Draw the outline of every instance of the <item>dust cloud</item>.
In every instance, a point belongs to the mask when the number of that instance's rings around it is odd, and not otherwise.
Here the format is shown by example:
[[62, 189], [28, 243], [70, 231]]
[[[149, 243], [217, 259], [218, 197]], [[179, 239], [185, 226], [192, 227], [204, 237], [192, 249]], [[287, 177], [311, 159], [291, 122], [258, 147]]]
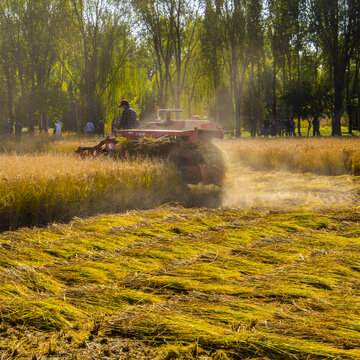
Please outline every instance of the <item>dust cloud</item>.
[[305, 173], [306, 174], [281, 171], [260, 171], [254, 170], [244, 165], [238, 160], [232, 159], [230, 154], [225, 154], [227, 165], [227, 178], [225, 186], [223, 190], [222, 205], [226, 207], [236, 207], [254, 210], [287, 210], [296, 209], [317, 210], [341, 207], [345, 207], [360, 206], [359, 196], [360, 190], [360, 179], [349, 175], [335, 176], [320, 176], [315, 174]]

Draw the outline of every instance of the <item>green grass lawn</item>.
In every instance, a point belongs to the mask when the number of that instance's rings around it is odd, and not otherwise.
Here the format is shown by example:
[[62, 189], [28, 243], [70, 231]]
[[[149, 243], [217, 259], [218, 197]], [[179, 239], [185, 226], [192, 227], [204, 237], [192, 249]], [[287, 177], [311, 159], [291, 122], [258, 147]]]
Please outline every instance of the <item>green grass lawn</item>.
[[235, 209], [185, 209], [177, 207], [164, 207], [147, 211], [132, 211], [123, 215], [101, 216], [85, 220], [77, 219], [66, 225], [51, 225], [46, 228], [25, 229], [0, 234], [0, 359], [196, 359], [356, 359], [360, 358], [360, 244], [359, 235], [360, 209], [312, 212], [274, 211], [253, 212]]

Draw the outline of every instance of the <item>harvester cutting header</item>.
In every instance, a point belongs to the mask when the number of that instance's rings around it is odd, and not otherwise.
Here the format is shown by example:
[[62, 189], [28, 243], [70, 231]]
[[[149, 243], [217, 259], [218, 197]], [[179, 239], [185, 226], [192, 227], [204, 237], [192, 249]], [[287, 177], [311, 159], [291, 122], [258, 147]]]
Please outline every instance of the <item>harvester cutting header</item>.
[[[153, 122], [149, 122], [142, 127], [119, 129], [113, 128], [114, 139], [109, 137], [103, 140], [97, 145], [92, 147], [80, 146], [76, 151], [81, 157], [107, 155], [120, 159], [132, 157], [144, 157], [159, 158], [174, 164], [177, 168], [182, 181], [187, 184], [196, 184], [200, 183], [220, 185], [226, 175], [221, 152], [211, 141], [215, 138], [222, 139], [225, 132], [215, 123], [206, 120], [202, 120], [196, 115], [190, 120], [171, 119], [184, 111], [180, 109], [160, 109], [157, 113], [157, 119]], [[124, 106], [124, 111], [128, 111], [126, 115], [130, 120], [130, 124], [134, 123], [133, 115], [129, 110], [129, 106]]]

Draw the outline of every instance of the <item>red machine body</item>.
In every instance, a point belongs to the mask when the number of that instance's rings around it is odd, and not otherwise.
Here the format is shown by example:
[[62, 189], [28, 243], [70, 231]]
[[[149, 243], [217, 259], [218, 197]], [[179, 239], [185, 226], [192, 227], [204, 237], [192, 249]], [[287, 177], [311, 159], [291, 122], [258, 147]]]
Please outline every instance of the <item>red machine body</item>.
[[[183, 112], [183, 110], [177, 109], [159, 109], [158, 114], [157, 121], [148, 123], [142, 128], [119, 130], [115, 130], [114, 135], [117, 137], [123, 137], [132, 140], [137, 140], [144, 137], [155, 138], [161, 138], [171, 136], [188, 138], [190, 143], [197, 143], [199, 139], [207, 139], [216, 138], [223, 139], [224, 135], [223, 129], [213, 122], [205, 120], [171, 120], [171, 114]], [[167, 114], [165, 121], [159, 116], [163, 113]]]

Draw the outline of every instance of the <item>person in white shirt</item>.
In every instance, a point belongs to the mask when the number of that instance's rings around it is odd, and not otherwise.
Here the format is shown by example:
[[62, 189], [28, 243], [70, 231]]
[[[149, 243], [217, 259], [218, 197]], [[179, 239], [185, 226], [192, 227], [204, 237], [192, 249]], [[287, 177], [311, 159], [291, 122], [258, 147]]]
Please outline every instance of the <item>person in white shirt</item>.
[[54, 130], [55, 130], [54, 132], [57, 137], [61, 137], [62, 133], [62, 123], [58, 120], [56, 120], [54, 124], [55, 128]]

